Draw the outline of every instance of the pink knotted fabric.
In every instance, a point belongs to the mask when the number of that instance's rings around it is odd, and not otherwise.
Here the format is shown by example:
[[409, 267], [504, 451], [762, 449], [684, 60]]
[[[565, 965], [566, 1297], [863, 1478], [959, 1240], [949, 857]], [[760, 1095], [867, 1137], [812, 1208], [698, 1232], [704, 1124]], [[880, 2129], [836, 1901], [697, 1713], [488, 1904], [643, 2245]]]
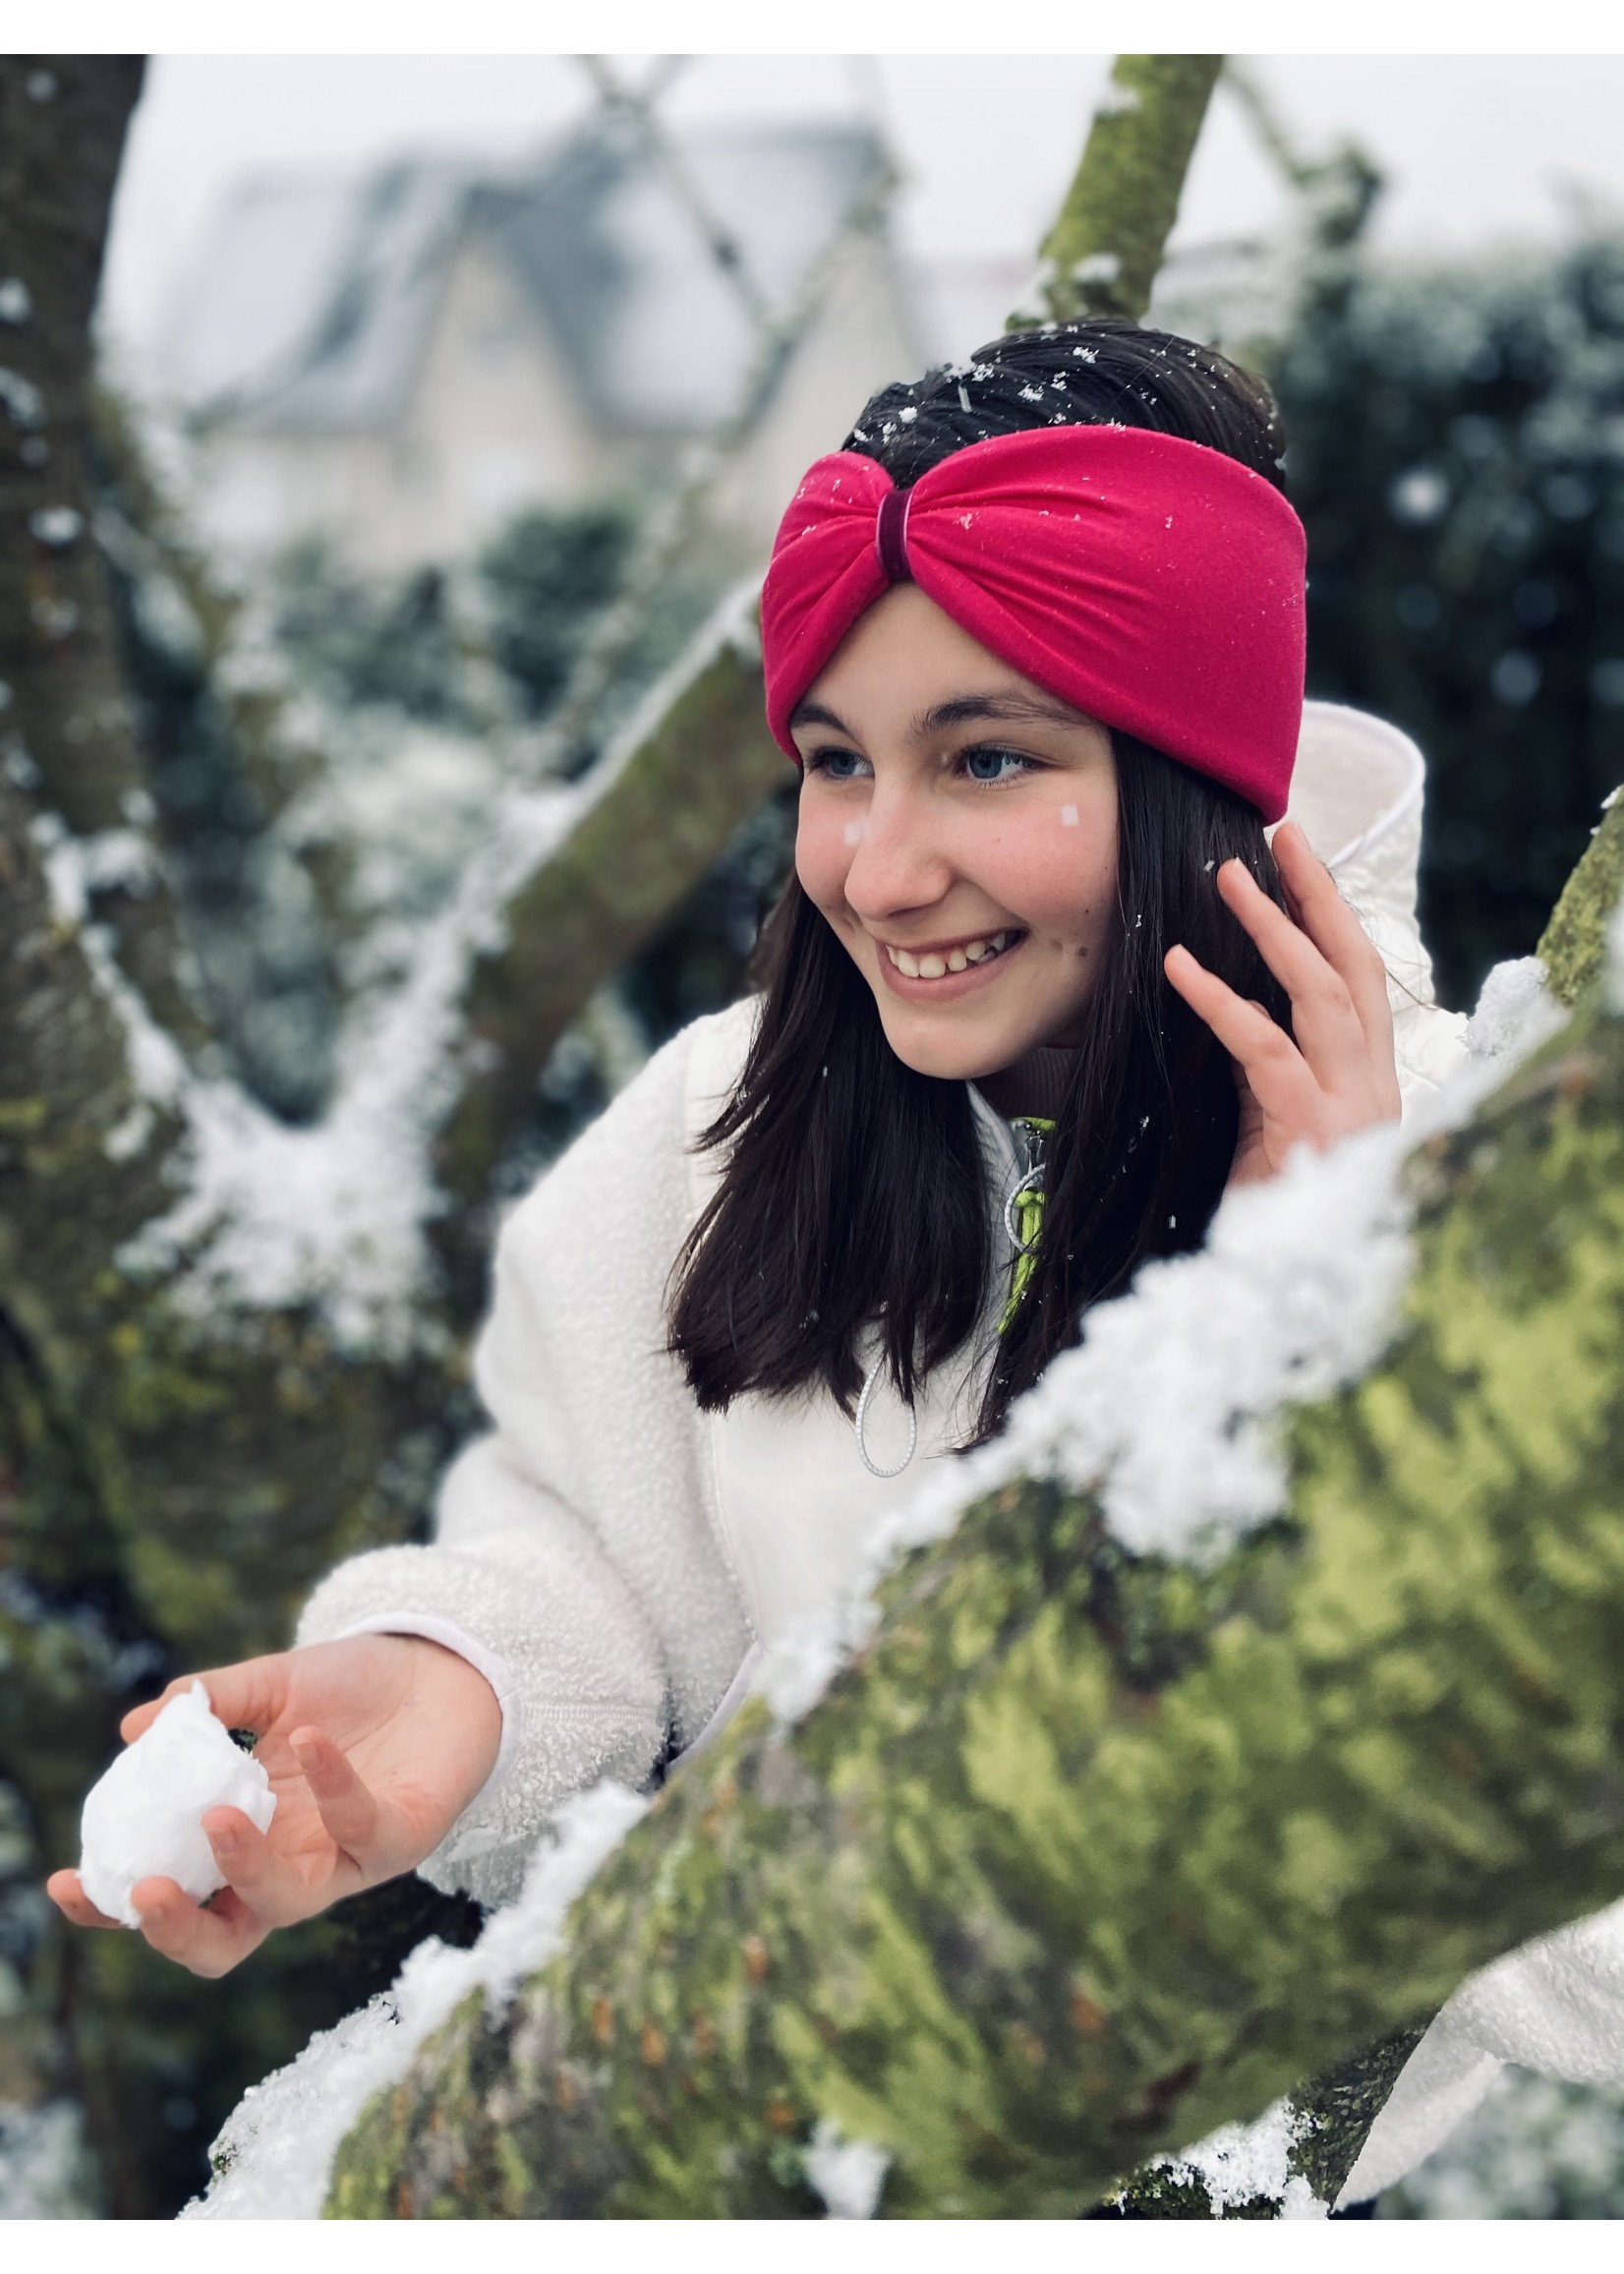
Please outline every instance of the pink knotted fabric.
[[1273, 822], [1285, 811], [1304, 702], [1305, 538], [1300, 519], [1273, 485], [1219, 451], [1147, 430], [1069, 425], [1001, 437], [955, 451], [900, 494], [875, 460], [844, 450], [820, 459], [807, 473], [781, 524], [762, 599], [762, 626], [769, 725], [782, 748], [796, 756], [788, 726], [797, 705], [852, 625], [892, 582], [909, 578], [970, 635], [1012, 668], [1105, 726], [1124, 730], [1238, 790]]

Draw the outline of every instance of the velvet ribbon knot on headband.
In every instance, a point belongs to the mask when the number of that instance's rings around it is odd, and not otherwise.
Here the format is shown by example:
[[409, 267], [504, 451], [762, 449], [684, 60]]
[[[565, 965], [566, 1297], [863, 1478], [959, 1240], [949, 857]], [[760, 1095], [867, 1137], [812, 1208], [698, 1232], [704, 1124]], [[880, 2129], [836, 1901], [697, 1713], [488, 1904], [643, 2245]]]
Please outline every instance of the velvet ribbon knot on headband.
[[1300, 730], [1305, 681], [1305, 532], [1294, 510], [1268, 481], [1217, 450], [1148, 430], [1069, 425], [1005, 436], [957, 450], [900, 493], [874, 459], [842, 450], [811, 467], [782, 521], [762, 598], [762, 626], [769, 725], [782, 748], [796, 756], [788, 726], [795, 708], [848, 630], [891, 583], [911, 580], [959, 626], [1013, 669], [1105, 726], [1124, 730], [1238, 790], [1271, 822], [1284, 814]]

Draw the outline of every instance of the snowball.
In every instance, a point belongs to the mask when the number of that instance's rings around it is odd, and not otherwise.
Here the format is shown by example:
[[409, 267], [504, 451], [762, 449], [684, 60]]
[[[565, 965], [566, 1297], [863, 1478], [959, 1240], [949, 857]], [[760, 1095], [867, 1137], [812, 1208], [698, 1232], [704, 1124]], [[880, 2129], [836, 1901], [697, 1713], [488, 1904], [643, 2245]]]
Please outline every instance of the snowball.
[[151, 1876], [169, 1877], [199, 1902], [226, 1884], [200, 1824], [204, 1811], [223, 1804], [239, 1808], [263, 1833], [270, 1825], [276, 1805], [264, 1767], [238, 1747], [213, 1713], [203, 1683], [196, 1682], [166, 1705], [146, 1731], [122, 1753], [87, 1795], [83, 1811], [80, 1876], [86, 1895], [105, 1915], [137, 1928], [141, 1921], [131, 1899], [135, 1885]]
[[867, 2141], [842, 2139], [838, 2128], [828, 2118], [820, 2119], [811, 2143], [804, 2153], [804, 2165], [809, 2181], [825, 2201], [829, 2218], [870, 2220], [875, 2214], [891, 2159], [887, 2152]]

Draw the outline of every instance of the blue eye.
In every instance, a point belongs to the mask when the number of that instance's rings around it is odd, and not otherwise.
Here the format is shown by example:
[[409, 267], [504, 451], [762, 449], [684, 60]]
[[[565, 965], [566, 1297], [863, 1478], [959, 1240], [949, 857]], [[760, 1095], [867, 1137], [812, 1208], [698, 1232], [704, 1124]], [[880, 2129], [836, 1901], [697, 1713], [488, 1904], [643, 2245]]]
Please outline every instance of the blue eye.
[[979, 746], [962, 752], [961, 759], [966, 775], [975, 782], [989, 784], [1014, 780], [1020, 774], [1030, 770], [1032, 762], [1019, 753], [996, 746]]
[[821, 773], [833, 781], [848, 781], [863, 778], [871, 771], [868, 761], [850, 750], [838, 747], [828, 747], [813, 752], [805, 762], [807, 772]]

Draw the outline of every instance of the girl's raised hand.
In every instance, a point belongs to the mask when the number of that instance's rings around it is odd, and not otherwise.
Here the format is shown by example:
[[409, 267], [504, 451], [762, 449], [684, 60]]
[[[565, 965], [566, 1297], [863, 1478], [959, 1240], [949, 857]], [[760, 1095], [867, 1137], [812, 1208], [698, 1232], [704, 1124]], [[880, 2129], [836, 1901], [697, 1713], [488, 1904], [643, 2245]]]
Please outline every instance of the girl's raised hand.
[[[202, 1908], [167, 1877], [139, 1882], [133, 1896], [146, 1942], [200, 1976], [220, 1976], [249, 1954], [271, 1929], [314, 1915], [346, 1895], [414, 1868], [439, 1841], [491, 1774], [500, 1742], [501, 1711], [487, 1679], [456, 1653], [422, 1638], [383, 1634], [314, 1645], [175, 1680], [161, 1696], [126, 1715], [120, 1728], [127, 1744], [141, 1735], [171, 1697], [201, 1677], [216, 1716], [229, 1727], [253, 1730], [278, 1805], [267, 1834], [261, 1834], [242, 1811], [224, 1805], [205, 1812], [203, 1827], [227, 1885]], [[69, 1919], [83, 1926], [113, 1926], [87, 1899], [74, 1869], [52, 1874], [46, 1890]]]
[[1164, 965], [1168, 980], [1231, 1054], [1241, 1100], [1240, 1126], [1230, 1185], [1262, 1182], [1276, 1175], [1299, 1142], [1323, 1151], [1356, 1131], [1399, 1118], [1401, 1104], [1385, 972], [1381, 958], [1297, 825], [1287, 823], [1274, 834], [1273, 853], [1292, 913], [1277, 908], [1237, 858], [1217, 870], [1217, 889], [1291, 998], [1294, 1033], [1288, 1034], [1257, 1005], [1239, 996], [1181, 945], [1168, 951]]

